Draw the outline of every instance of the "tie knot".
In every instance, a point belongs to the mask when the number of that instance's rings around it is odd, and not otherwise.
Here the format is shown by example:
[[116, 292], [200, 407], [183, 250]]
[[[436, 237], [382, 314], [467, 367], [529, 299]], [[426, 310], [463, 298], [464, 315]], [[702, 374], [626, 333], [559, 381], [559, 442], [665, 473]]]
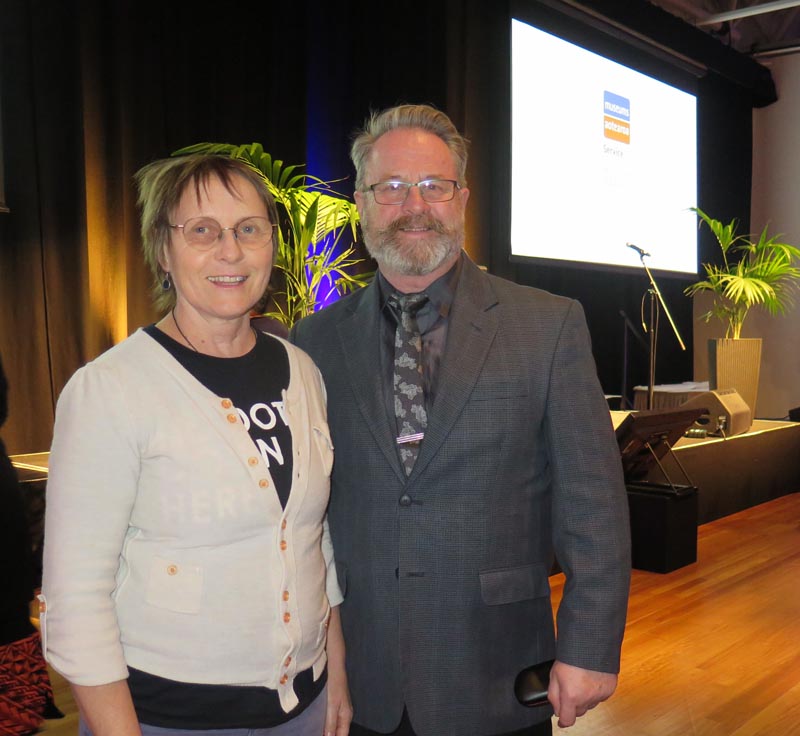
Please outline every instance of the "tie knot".
[[393, 293], [389, 298], [390, 304], [396, 309], [403, 313], [414, 315], [428, 300], [428, 296], [423, 291], [422, 293], [406, 294]]

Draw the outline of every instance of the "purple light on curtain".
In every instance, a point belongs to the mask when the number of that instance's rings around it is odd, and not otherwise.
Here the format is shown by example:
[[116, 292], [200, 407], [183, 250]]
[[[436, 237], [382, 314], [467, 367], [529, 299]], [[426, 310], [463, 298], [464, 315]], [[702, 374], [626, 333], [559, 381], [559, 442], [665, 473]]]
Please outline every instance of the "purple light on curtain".
[[[331, 304], [340, 298], [340, 295], [334, 287], [333, 282], [330, 277], [325, 277], [320, 281], [315, 294], [315, 312]], [[315, 255], [323, 251], [335, 237], [334, 234], [330, 234], [316, 245], [312, 244], [309, 248], [308, 255]], [[331, 257], [335, 258], [342, 248], [341, 241]], [[307, 266], [306, 271], [307, 278], [311, 280], [311, 272]]]

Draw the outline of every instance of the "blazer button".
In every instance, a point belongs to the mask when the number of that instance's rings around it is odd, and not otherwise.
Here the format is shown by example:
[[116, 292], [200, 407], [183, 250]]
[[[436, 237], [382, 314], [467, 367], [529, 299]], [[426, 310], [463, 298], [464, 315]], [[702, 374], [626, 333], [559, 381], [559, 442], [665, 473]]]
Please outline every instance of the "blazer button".
[[412, 503], [412, 498], [407, 494], [405, 494], [400, 497], [399, 501], [399, 505], [406, 507], [410, 506]]

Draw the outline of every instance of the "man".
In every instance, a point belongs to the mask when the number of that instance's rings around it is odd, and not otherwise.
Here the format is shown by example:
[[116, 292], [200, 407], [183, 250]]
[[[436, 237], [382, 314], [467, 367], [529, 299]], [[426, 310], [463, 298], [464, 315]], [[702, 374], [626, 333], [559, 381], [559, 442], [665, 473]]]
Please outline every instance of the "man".
[[[514, 696], [514, 677], [525, 667], [555, 657], [548, 697], [563, 727], [612, 694], [616, 684], [630, 573], [628, 516], [620, 462], [604, 397], [598, 384], [583, 313], [578, 303], [482, 273], [462, 251], [464, 235], [466, 143], [446, 116], [431, 107], [404, 105], [373, 115], [351, 147], [364, 242], [380, 268], [374, 283], [297, 324], [291, 337], [315, 359], [327, 384], [329, 421], [335, 453], [329, 520], [344, 601], [341, 607], [354, 712], [351, 734], [438, 736], [550, 734], [551, 708], [523, 708]], [[555, 640], [548, 581], [554, 551], [567, 579]]]

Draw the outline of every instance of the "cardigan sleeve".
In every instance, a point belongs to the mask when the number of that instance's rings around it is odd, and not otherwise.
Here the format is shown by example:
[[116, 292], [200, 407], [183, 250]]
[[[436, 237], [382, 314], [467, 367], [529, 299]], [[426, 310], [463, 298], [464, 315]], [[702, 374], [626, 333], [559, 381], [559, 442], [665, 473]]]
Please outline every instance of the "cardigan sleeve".
[[113, 597], [120, 569], [120, 555], [127, 535], [139, 477], [139, 453], [135, 434], [125, 399], [125, 390], [110, 366], [93, 363], [79, 370], [68, 383], [58, 401], [47, 488], [42, 604], [45, 609], [41, 619], [44, 651], [47, 661], [69, 681], [81, 685], [100, 685], [126, 678], [128, 673], [123, 654]]
[[329, 528], [327, 514], [323, 521], [322, 549], [327, 571], [326, 576], [326, 591], [329, 603], [331, 607], [341, 604], [344, 598], [341, 592], [337, 576], [335, 565], [333, 548]]
[[[338, 581], [336, 570], [333, 546], [329, 529], [327, 514], [323, 521], [322, 550], [326, 568], [326, 591], [330, 607], [338, 606], [344, 600]], [[305, 360], [310, 370], [306, 377], [309, 384], [318, 387], [320, 406], [327, 425], [327, 392], [323, 377], [311, 358], [293, 344], [288, 349], [295, 350], [305, 356]]]

